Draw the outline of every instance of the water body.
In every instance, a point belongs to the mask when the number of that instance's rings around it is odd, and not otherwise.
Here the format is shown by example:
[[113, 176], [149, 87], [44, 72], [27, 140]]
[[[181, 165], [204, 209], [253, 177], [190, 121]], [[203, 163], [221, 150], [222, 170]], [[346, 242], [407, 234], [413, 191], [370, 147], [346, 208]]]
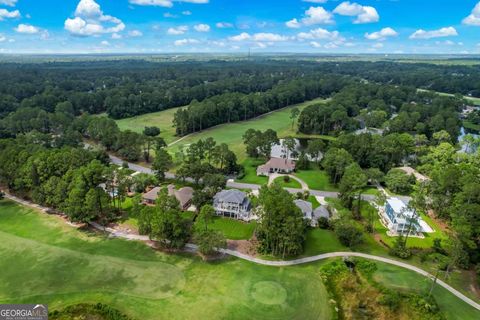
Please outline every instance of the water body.
[[466, 135], [470, 134], [476, 138], [479, 138], [480, 136], [476, 131], [465, 129], [467, 128], [462, 127], [460, 133], [459, 138], [458, 136], [458, 141], [462, 146], [461, 152], [468, 153], [474, 153], [478, 150], [476, 150], [466, 145], [462, 145], [462, 143], [464, 140]]

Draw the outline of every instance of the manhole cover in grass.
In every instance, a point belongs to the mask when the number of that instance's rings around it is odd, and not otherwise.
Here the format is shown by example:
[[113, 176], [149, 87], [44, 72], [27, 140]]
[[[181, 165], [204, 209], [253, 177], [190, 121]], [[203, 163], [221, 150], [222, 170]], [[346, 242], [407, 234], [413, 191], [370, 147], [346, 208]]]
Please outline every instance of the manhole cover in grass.
[[287, 293], [284, 287], [279, 284], [280, 283], [269, 281], [264, 281], [256, 283], [252, 288], [251, 294], [254, 299], [258, 302], [268, 305], [275, 305], [284, 303], [287, 297]]

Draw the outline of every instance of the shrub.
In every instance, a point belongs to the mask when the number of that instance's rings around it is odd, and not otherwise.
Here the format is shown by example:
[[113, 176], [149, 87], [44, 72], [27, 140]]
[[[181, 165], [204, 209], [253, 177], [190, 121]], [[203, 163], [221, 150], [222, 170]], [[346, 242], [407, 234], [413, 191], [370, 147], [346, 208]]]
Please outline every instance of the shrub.
[[389, 253], [394, 256], [400, 257], [400, 258], [404, 259], [408, 259], [412, 254], [411, 252], [405, 245], [404, 237], [400, 235], [396, 239], [393, 247], [391, 248]]
[[283, 179], [285, 183], [289, 183], [290, 181], [290, 176], [286, 175], [282, 177], [284, 178]]
[[355, 226], [351, 223], [346, 221], [340, 221], [335, 224], [334, 230], [340, 242], [345, 245], [349, 247], [353, 247], [363, 242], [363, 233]]
[[318, 227], [321, 229], [330, 229], [331, 226], [329, 221], [328, 219], [324, 217], [320, 217], [318, 220]]

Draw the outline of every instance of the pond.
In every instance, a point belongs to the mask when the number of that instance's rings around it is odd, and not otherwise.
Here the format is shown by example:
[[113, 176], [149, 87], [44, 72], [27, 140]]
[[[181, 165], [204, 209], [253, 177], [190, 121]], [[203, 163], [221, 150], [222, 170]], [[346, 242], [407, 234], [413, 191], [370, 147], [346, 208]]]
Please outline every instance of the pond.
[[479, 138], [480, 136], [478, 133], [478, 131], [470, 130], [463, 127], [462, 126], [460, 133], [460, 134], [458, 137], [458, 141], [462, 146], [460, 147], [462, 147], [461, 151], [465, 153], [472, 153], [476, 152], [476, 148], [470, 147], [467, 145], [462, 145], [462, 143], [464, 140], [466, 135], [470, 134], [476, 138]]

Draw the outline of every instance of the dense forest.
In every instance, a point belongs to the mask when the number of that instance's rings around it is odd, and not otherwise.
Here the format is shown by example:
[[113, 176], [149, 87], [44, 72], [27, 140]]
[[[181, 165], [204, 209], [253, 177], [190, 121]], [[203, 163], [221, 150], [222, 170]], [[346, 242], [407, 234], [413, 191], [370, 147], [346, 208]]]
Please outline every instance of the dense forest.
[[463, 98], [441, 96], [428, 92], [418, 91], [413, 87], [359, 83], [345, 87], [334, 95], [328, 103], [309, 106], [299, 116], [299, 132], [310, 134], [337, 135], [342, 132], [353, 132], [362, 126], [383, 129], [390, 133], [408, 133], [425, 135], [430, 139], [435, 132], [443, 130], [447, 131], [454, 142], [459, 133], [460, 128], [459, 113], [467, 103]]
[[[151, 62], [140, 60], [36, 63], [28, 64], [4, 63], [0, 65], [0, 118], [19, 108], [37, 108], [52, 112], [58, 103], [67, 101], [72, 104], [75, 116], [85, 112], [96, 114], [106, 112], [113, 118], [123, 118], [185, 105], [223, 94], [239, 94], [253, 97], [260, 94], [263, 105], [247, 110], [247, 115], [239, 111], [238, 119], [243, 119], [270, 110], [275, 102], [268, 93], [282, 95], [277, 103], [301, 101], [297, 88], [291, 93], [291, 97], [285, 97], [287, 87], [296, 86], [305, 79], [329, 79], [329, 75], [335, 74], [337, 78], [342, 75], [387, 84], [403, 85], [449, 93], [460, 93], [465, 95], [480, 96], [480, 71], [478, 66], [439, 66], [431, 64], [384, 62], [322, 62], [289, 60], [279, 61], [258, 58], [258, 60], [222, 61]], [[304, 98], [327, 95], [339, 89], [323, 85], [320, 93], [317, 88], [305, 88]]]

